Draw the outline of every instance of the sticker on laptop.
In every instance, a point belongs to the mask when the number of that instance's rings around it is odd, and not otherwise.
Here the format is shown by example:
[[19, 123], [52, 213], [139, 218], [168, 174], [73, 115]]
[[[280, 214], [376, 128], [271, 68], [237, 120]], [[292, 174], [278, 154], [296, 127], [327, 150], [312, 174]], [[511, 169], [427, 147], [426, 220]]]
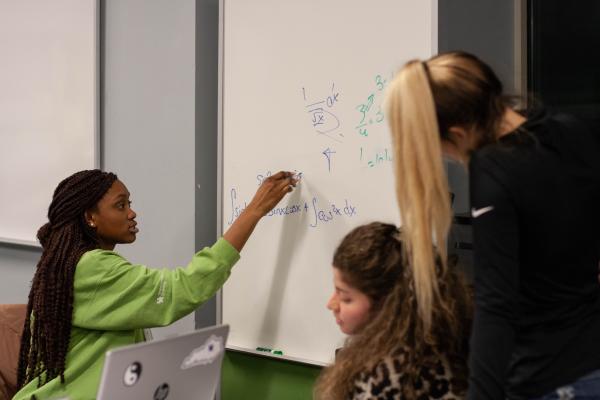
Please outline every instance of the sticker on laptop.
[[153, 400], [164, 400], [168, 397], [169, 391], [169, 387], [168, 383], [164, 383], [158, 387], [155, 391], [153, 398]]
[[213, 335], [211, 335], [203, 345], [195, 349], [186, 357], [181, 365], [182, 370], [188, 369], [196, 366], [209, 364], [216, 360], [223, 351], [223, 338]]
[[137, 383], [140, 378], [142, 371], [142, 365], [138, 362], [134, 362], [129, 365], [125, 371], [123, 379], [125, 386], [131, 387]]

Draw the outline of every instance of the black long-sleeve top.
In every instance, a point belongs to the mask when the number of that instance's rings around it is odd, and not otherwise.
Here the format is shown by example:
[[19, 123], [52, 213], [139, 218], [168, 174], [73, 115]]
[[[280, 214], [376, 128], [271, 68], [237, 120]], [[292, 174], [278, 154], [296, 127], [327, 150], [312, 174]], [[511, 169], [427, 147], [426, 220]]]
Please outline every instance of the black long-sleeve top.
[[481, 148], [473, 154], [469, 165], [474, 244], [475, 315], [470, 346], [470, 373], [468, 399], [525, 399], [543, 395], [600, 367], [600, 285], [598, 279], [600, 256], [600, 132], [571, 117], [538, 111], [517, 130], [503, 137], [499, 142]]

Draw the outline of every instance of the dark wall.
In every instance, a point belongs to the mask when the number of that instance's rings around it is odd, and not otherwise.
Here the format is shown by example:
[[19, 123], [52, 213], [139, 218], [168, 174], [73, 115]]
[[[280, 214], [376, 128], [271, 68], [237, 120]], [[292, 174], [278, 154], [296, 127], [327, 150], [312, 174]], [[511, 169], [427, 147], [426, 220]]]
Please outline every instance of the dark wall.
[[600, 120], [600, 57], [597, 52], [600, 47], [600, 3], [596, 0], [580, 0], [575, 3], [553, 0], [530, 0], [528, 7], [529, 19], [528, 74], [529, 90], [548, 107], [570, 112], [585, 118]]

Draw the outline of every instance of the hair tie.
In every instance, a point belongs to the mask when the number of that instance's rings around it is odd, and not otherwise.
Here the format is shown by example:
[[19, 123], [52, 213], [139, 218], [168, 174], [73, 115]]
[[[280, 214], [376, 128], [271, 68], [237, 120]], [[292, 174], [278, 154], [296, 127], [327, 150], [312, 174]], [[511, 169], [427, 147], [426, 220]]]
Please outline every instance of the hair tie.
[[431, 84], [431, 77], [429, 68], [426, 62], [427, 61], [421, 61], [421, 64], [424, 70], [428, 83]]

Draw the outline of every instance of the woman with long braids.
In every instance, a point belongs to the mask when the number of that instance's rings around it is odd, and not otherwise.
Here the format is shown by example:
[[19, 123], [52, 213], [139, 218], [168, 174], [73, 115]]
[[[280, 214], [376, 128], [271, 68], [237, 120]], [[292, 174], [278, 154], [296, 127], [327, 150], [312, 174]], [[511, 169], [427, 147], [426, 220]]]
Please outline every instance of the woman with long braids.
[[426, 61], [412, 60], [400, 70], [391, 84], [388, 99], [388, 114], [393, 138], [397, 194], [408, 258], [413, 267], [418, 311], [426, 335], [436, 331], [435, 310], [447, 301], [435, 277], [447, 264], [442, 250], [441, 268], [430, 251], [434, 243], [446, 243], [451, 216], [447, 183], [442, 162], [442, 153], [468, 165], [474, 242], [475, 312], [470, 347], [470, 372], [468, 398], [474, 400], [497, 399], [600, 399], [600, 290], [597, 277], [600, 255], [600, 132], [572, 116], [550, 112], [540, 108], [524, 115], [513, 110], [503, 92], [501, 83], [491, 68], [473, 55], [459, 52], [439, 54]]
[[70, 400], [95, 399], [106, 350], [144, 340], [143, 329], [167, 325], [190, 313], [213, 295], [225, 282], [243, 247], [259, 220], [267, 213], [297, 184], [291, 172], [279, 172], [264, 182], [246, 208], [217, 243], [197, 253], [186, 268], [158, 270], [132, 264], [113, 251], [116, 244], [135, 242], [137, 231], [136, 214], [132, 209], [128, 190], [115, 174], [94, 170], [78, 172], [62, 181], [55, 190], [48, 212], [48, 222], [38, 230], [38, 237], [43, 249], [32, 284], [22, 339], [18, 371], [19, 392], [14, 396], [14, 400], [52, 399], [67, 395]]

